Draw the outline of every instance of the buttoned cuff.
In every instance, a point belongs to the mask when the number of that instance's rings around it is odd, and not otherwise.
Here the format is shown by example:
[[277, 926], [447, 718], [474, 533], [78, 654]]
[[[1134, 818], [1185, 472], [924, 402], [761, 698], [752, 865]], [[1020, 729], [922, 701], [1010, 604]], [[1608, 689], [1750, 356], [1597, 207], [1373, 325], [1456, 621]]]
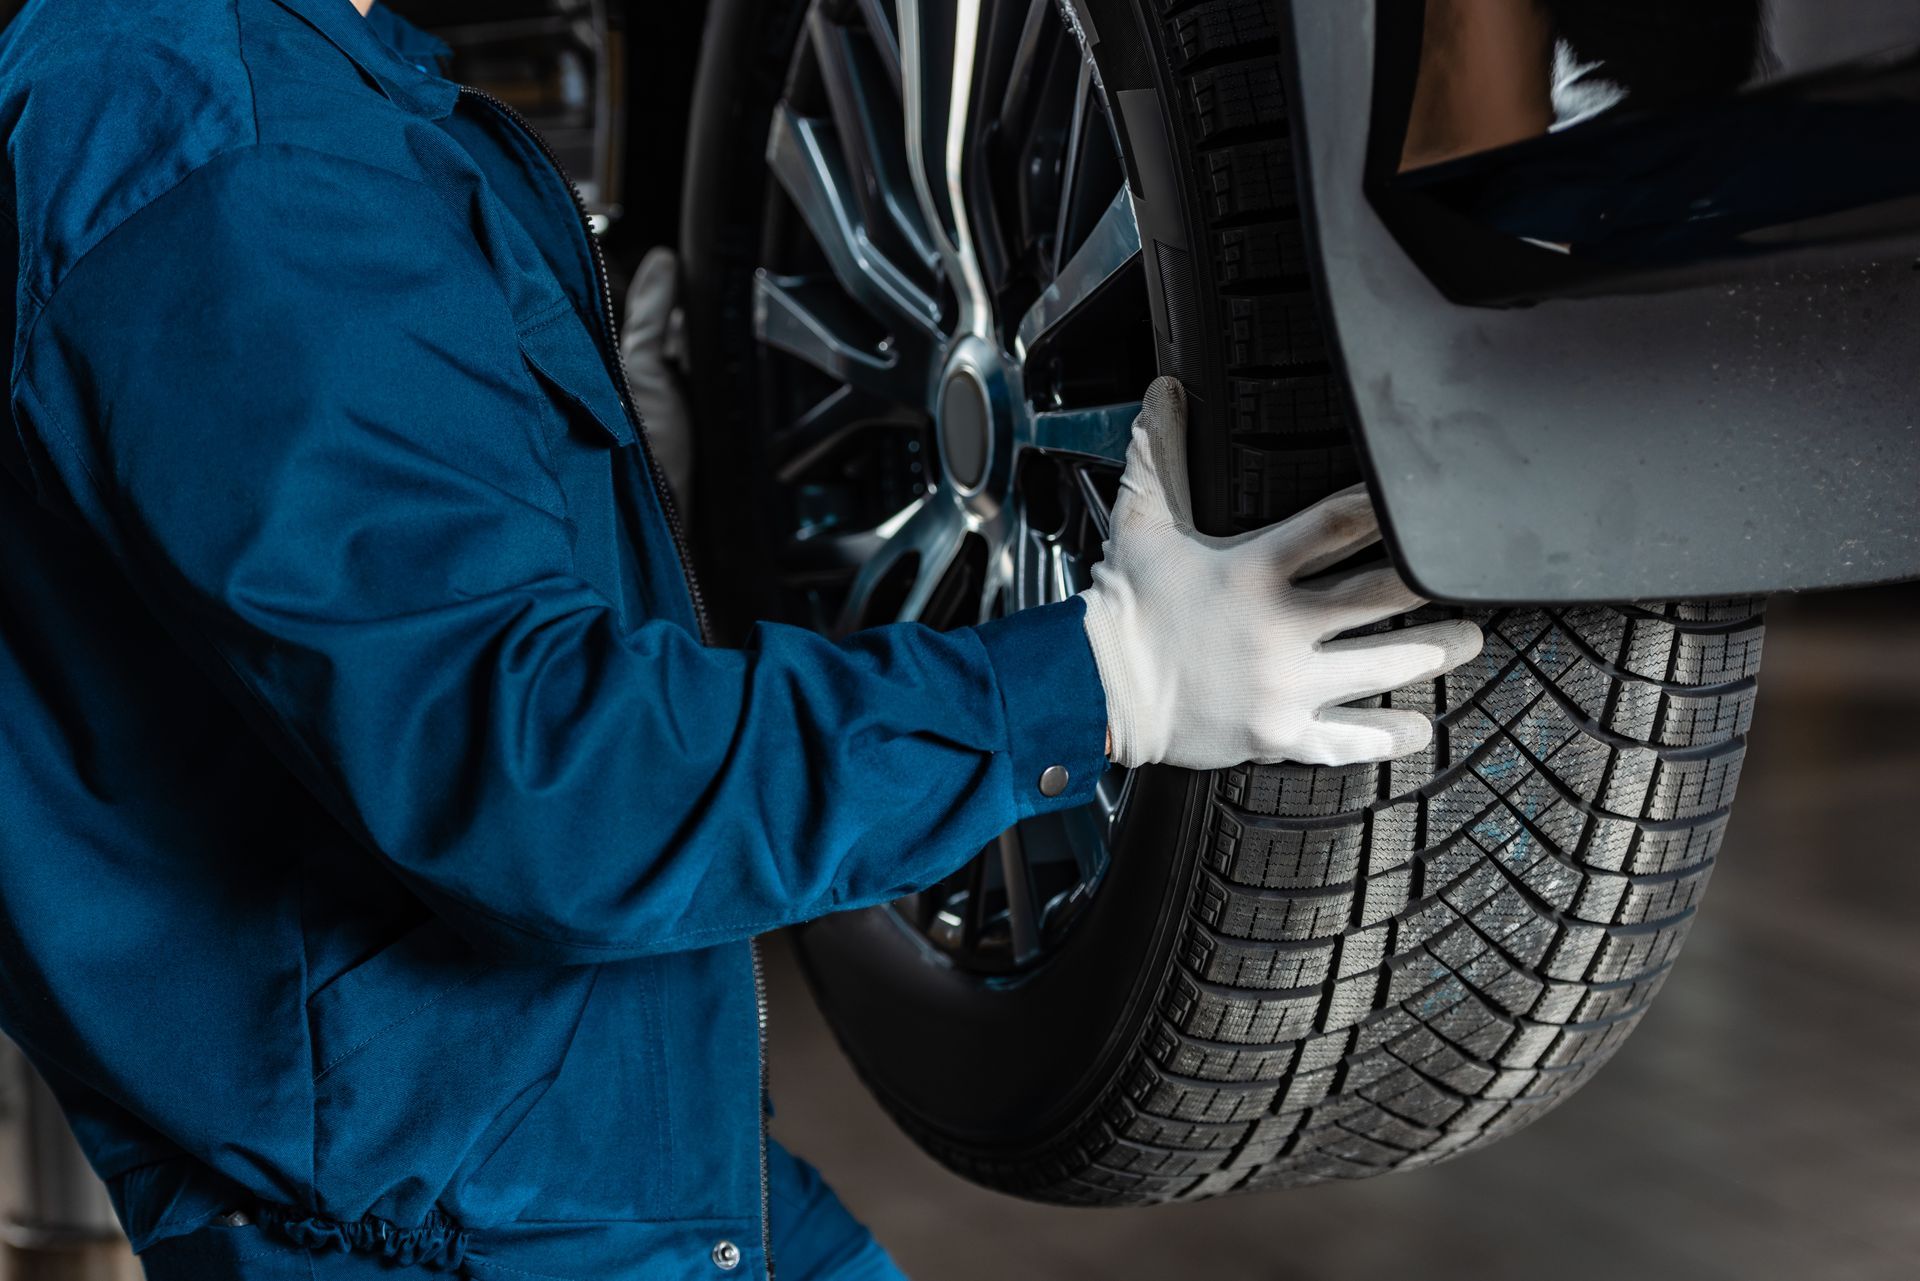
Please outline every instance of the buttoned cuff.
[[1093, 799], [1095, 786], [1109, 764], [1105, 756], [1107, 701], [1084, 627], [1085, 602], [1077, 596], [1067, 601], [1034, 608], [983, 624], [976, 631], [986, 649], [1003, 700], [1013, 771], [1012, 779], [1016, 812], [1023, 818], [1085, 804]]

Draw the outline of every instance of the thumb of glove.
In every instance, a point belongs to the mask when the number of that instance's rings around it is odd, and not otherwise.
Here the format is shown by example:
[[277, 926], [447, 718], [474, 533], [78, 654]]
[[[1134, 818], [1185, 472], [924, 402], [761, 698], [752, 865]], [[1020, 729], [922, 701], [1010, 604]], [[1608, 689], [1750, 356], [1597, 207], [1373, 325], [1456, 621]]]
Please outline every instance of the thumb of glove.
[[660, 360], [678, 292], [678, 257], [669, 247], [657, 246], [645, 255], [628, 289], [624, 355], [630, 359], [641, 352], [652, 353]]
[[1123, 494], [1114, 514], [1116, 527], [1142, 522], [1150, 524], [1166, 523], [1184, 529], [1193, 527], [1187, 469], [1187, 419], [1185, 390], [1175, 378], [1163, 376], [1151, 383], [1134, 424], [1121, 486]]
[[657, 463], [684, 512], [690, 514], [695, 451], [690, 410], [666, 351], [678, 289], [678, 260], [671, 249], [657, 246], [645, 256], [629, 287], [626, 330], [622, 344], [622, 357], [635, 403]]

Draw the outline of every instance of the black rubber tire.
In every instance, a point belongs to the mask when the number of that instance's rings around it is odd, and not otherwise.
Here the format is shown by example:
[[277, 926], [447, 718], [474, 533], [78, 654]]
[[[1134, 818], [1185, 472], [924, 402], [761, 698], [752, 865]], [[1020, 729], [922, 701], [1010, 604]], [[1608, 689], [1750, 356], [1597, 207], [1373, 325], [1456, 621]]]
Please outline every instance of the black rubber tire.
[[[1383, 767], [1248, 766], [1207, 775], [1146, 771], [1099, 896], [1057, 957], [1020, 984], [984, 984], [927, 960], [883, 909], [809, 927], [800, 943], [823, 1010], [873, 1090], [927, 1150], [979, 1183], [1040, 1200], [1103, 1205], [1147, 1203], [1372, 1174], [1439, 1161], [1515, 1130], [1565, 1099], [1617, 1050], [1667, 976], [1715, 860], [1743, 757], [1761, 638], [1758, 600], [1713, 603], [1480, 611], [1487, 650], [1468, 668], [1386, 700], [1433, 713], [1439, 728], [1430, 751]], [[1274, 13], [1265, 0], [1090, 0], [1108, 91], [1151, 90], [1167, 123], [1165, 141], [1122, 140], [1137, 184], [1178, 188], [1176, 233], [1163, 240], [1143, 221], [1162, 367], [1189, 385], [1196, 513], [1217, 531], [1264, 525], [1358, 478], [1339, 395], [1332, 384], [1295, 197]], [[710, 25], [689, 183], [690, 272], [710, 293], [693, 325], [702, 394], [728, 460], [708, 463], [707, 513], [714, 516], [758, 433], [745, 302], [760, 182], [737, 157], [756, 156], [798, 20], [799, 0], [722, 0]], [[736, 587], [752, 578], [750, 549], [715, 538]]]

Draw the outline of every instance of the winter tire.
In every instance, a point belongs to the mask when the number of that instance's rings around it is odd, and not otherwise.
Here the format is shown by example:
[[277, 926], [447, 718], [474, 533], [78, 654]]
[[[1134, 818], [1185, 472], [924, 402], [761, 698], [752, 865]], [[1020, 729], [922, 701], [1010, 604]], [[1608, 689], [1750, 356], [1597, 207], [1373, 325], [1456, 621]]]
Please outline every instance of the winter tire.
[[[1668, 975], [1716, 858], [1744, 752], [1761, 641], [1758, 600], [1479, 611], [1486, 652], [1466, 669], [1387, 699], [1435, 716], [1433, 747], [1389, 766], [1113, 771], [1087, 810], [1023, 824], [925, 894], [808, 927], [800, 944], [823, 1011], [876, 1095], [926, 1150], [977, 1182], [1037, 1200], [1133, 1205], [1374, 1174], [1432, 1163], [1509, 1134], [1567, 1098], [1621, 1046]], [[691, 345], [706, 429], [699, 510], [702, 553], [736, 620], [771, 614], [834, 632], [905, 617], [949, 626], [1071, 595], [1098, 555], [1127, 421], [1152, 369], [1177, 374], [1190, 389], [1195, 512], [1217, 532], [1264, 525], [1360, 478], [1322, 330], [1297, 202], [1276, 16], [1265, 0], [718, 0], [701, 69], [686, 197]]]

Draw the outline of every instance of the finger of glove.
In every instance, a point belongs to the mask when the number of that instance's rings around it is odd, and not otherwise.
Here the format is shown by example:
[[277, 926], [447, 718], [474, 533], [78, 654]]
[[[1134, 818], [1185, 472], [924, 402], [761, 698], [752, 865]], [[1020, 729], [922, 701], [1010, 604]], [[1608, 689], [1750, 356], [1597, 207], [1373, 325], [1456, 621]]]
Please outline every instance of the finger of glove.
[[666, 333], [677, 296], [678, 278], [678, 259], [673, 250], [665, 246], [657, 246], [645, 255], [628, 289], [625, 325], [626, 349], [629, 354], [639, 350], [657, 351], [664, 348]]
[[1121, 484], [1123, 493], [1114, 513], [1117, 528], [1142, 520], [1149, 522], [1170, 521], [1184, 529], [1192, 526], [1186, 455], [1187, 416], [1184, 390], [1176, 379], [1161, 376], [1149, 386], [1134, 424]]
[[1316, 620], [1314, 639], [1320, 640], [1414, 610], [1428, 602], [1408, 587], [1392, 567], [1377, 567], [1341, 575], [1333, 579], [1300, 586], [1297, 598], [1305, 609], [1313, 610]]
[[1471, 660], [1479, 654], [1483, 639], [1478, 626], [1467, 620], [1449, 620], [1416, 627], [1321, 644], [1313, 671], [1323, 693], [1321, 706], [1350, 702], [1437, 677]]
[[1303, 578], [1326, 568], [1378, 541], [1380, 533], [1376, 515], [1363, 485], [1354, 487], [1331, 496], [1263, 532], [1260, 540], [1270, 546], [1283, 572], [1290, 578]]
[[1303, 751], [1312, 752], [1312, 757], [1303, 756], [1301, 762], [1336, 766], [1396, 759], [1423, 750], [1433, 739], [1432, 721], [1421, 713], [1399, 709], [1334, 707], [1320, 712], [1304, 737]]

